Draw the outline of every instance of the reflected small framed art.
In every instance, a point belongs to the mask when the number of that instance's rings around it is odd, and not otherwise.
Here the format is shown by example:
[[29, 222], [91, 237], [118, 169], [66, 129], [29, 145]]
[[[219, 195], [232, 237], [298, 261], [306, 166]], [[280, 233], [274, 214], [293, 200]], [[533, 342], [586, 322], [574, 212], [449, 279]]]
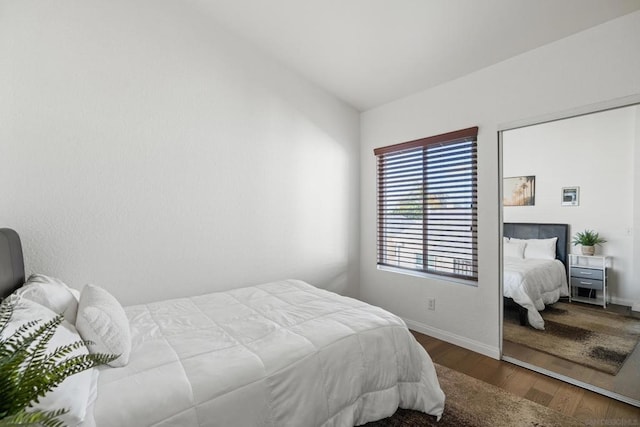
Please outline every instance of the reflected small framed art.
[[561, 206], [579, 206], [579, 187], [562, 187]]

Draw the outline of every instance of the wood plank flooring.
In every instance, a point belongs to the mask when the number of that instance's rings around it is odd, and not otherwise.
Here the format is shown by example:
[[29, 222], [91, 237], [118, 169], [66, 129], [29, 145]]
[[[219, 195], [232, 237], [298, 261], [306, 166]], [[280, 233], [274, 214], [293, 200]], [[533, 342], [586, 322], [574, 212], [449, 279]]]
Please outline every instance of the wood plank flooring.
[[640, 426], [640, 408], [623, 403], [506, 362], [494, 359], [417, 332], [412, 331], [417, 340], [427, 351], [434, 362], [463, 373], [503, 389], [514, 394], [578, 419], [590, 425]]

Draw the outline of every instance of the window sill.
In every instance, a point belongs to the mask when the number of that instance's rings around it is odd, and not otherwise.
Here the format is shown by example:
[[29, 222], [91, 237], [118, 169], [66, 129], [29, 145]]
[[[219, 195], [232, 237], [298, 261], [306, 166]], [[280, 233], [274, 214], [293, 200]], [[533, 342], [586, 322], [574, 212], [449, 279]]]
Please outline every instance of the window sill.
[[452, 277], [441, 275], [422, 272], [414, 271], [398, 268], [387, 266], [383, 266], [377, 265], [378, 270], [401, 274], [411, 276], [430, 279], [456, 283], [474, 287], [478, 287], [478, 282], [473, 280], [468, 280], [460, 278]]

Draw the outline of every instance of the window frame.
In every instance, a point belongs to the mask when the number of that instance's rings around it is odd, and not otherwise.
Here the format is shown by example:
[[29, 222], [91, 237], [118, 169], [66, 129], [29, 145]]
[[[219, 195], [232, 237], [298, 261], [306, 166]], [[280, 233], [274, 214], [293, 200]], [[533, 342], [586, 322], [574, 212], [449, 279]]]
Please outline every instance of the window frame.
[[[374, 149], [377, 162], [376, 214], [377, 218], [377, 268], [416, 276], [436, 278], [478, 286], [478, 244], [477, 229], [478, 213], [477, 182], [478, 178], [477, 143], [478, 126]], [[398, 202], [394, 210], [402, 203], [392, 191], [387, 189], [396, 178], [388, 171], [394, 169], [397, 175], [406, 171], [397, 169], [404, 167], [409, 168], [412, 160], [393, 161], [388, 158], [395, 155], [413, 159], [412, 152], [423, 157], [417, 169], [414, 164], [413, 170], [422, 175], [422, 187], [418, 186], [419, 190], [417, 199], [421, 210], [420, 223], [411, 223], [409, 217], [405, 215], [406, 220], [398, 220], [398, 213], [389, 213], [389, 207], [393, 205], [393, 201]], [[436, 200], [432, 213], [428, 214], [430, 199], [433, 200], [433, 194], [426, 188], [439, 182], [433, 175], [434, 167], [439, 172], [448, 168], [447, 162], [455, 162], [455, 150], [462, 150], [465, 145], [469, 147], [467, 156], [458, 156], [468, 177], [461, 185], [445, 184], [445, 190], [469, 188], [464, 197], [453, 196], [443, 193], [451, 201], [444, 207]], [[414, 254], [417, 262], [421, 257], [421, 268], [400, 266], [411, 262], [400, 260], [400, 254], [397, 255], [397, 265], [390, 264], [388, 252], [392, 242], [388, 237], [389, 219], [393, 217], [393, 228], [400, 230], [398, 239], [421, 236], [413, 243], [414, 247], [422, 244], [422, 249], [414, 249], [401, 255]], [[446, 229], [445, 240], [435, 239], [429, 230], [434, 229], [436, 224]], [[428, 259], [431, 253], [433, 259], [441, 259], [445, 267], [435, 265], [430, 268]], [[451, 223], [469, 230], [462, 231], [460, 236], [451, 230]], [[449, 249], [455, 246], [450, 253], [438, 256], [438, 252], [444, 252], [442, 247]], [[406, 189], [406, 200], [416, 199]], [[432, 154], [441, 148], [445, 157]], [[452, 178], [453, 172], [443, 172], [447, 178]], [[409, 178], [412, 183], [419, 182], [414, 178]], [[432, 174], [432, 178], [427, 177], [428, 172]], [[464, 161], [468, 156], [468, 162]], [[464, 271], [470, 267], [470, 271]]]

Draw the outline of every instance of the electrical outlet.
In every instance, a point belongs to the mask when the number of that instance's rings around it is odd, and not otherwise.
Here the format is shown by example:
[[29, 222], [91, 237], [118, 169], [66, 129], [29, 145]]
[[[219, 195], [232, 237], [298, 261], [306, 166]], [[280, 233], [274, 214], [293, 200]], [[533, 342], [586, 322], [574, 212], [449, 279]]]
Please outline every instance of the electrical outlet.
[[428, 309], [431, 310], [435, 310], [435, 298], [429, 298], [428, 301]]

